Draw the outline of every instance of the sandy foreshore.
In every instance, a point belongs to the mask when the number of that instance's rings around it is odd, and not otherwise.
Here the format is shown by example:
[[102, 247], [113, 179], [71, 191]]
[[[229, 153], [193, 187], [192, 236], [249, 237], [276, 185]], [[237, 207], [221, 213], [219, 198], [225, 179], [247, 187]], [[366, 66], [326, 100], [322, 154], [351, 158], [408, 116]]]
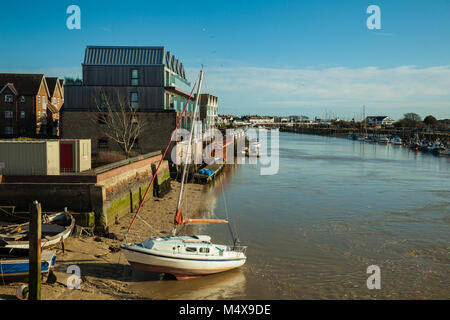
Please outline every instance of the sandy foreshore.
[[[68, 238], [65, 242], [65, 252], [62, 251], [61, 244], [54, 248], [57, 252], [57, 260], [54, 271], [58, 281], [54, 284], [45, 283], [47, 277], [44, 277], [42, 284], [42, 300], [100, 300], [123, 299], [143, 299], [140, 295], [129, 286], [129, 282], [132, 278], [132, 270], [125, 257], [119, 249], [120, 244], [124, 242], [124, 236], [134, 214], [130, 213], [121, 218], [116, 224], [109, 227], [110, 238], [97, 236], [89, 237], [85, 236]], [[139, 216], [151, 226], [147, 225], [137, 218], [127, 239], [131, 240], [137, 236], [143, 239], [152, 236], [168, 236], [171, 230], [179, 192], [179, 183], [172, 180], [172, 190], [162, 199], [147, 199]], [[188, 184], [185, 193], [189, 195], [188, 207], [190, 212], [198, 212], [203, 207], [202, 195], [203, 185]], [[0, 299], [16, 299], [16, 291], [19, 286], [24, 284], [23, 280], [6, 283], [0, 277]], [[71, 264], [80, 267], [82, 281], [79, 290], [72, 290], [68, 288], [67, 281], [71, 275], [66, 271]]]

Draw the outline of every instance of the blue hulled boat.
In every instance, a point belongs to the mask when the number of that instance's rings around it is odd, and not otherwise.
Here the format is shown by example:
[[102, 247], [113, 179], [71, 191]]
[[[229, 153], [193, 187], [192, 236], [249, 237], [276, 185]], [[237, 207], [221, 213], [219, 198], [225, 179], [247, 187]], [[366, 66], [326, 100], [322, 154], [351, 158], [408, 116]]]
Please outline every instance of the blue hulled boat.
[[[13, 277], [28, 276], [29, 272], [29, 258], [25, 256], [4, 255], [0, 255], [0, 278], [7, 277]], [[56, 260], [56, 251], [43, 250], [41, 254], [41, 273], [47, 273], [54, 268]]]

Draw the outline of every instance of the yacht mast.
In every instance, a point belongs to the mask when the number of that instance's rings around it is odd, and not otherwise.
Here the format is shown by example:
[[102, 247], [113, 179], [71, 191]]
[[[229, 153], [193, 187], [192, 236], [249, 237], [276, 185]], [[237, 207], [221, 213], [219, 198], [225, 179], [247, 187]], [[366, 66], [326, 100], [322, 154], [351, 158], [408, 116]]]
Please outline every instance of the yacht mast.
[[[191, 157], [191, 149], [195, 123], [197, 112], [197, 108], [199, 100], [199, 97], [202, 87], [204, 73], [201, 69], [199, 79], [199, 85], [197, 91], [195, 102], [193, 118], [192, 119], [192, 124], [190, 130], [190, 136], [188, 142], [187, 152], [181, 180], [181, 184], [180, 191], [178, 199], [176, 211], [176, 216], [180, 210], [182, 198], [183, 190], [186, 174], [186, 170], [190, 161]], [[172, 231], [173, 236], [175, 236], [177, 224], [175, 222]]]

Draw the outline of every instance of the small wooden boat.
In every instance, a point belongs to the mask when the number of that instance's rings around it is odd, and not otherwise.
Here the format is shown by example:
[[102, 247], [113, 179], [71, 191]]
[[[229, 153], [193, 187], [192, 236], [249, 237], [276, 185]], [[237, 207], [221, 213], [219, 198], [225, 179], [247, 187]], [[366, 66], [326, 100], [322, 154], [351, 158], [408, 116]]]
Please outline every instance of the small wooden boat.
[[[41, 244], [42, 248], [47, 248], [67, 239], [70, 235], [75, 225], [75, 220], [72, 215], [67, 212], [61, 212], [59, 213], [43, 217], [43, 221], [41, 229], [42, 235]], [[22, 223], [24, 224], [13, 225], [2, 227], [0, 227], [0, 249], [22, 249], [29, 250], [29, 241], [28, 237], [29, 223]]]
[[[0, 278], [7, 277], [13, 277], [28, 276], [29, 272], [29, 258], [26, 256], [16, 256], [8, 254], [9, 255], [0, 255]], [[41, 254], [41, 273], [47, 273], [52, 270], [55, 264], [56, 260], [56, 251], [43, 250]]]

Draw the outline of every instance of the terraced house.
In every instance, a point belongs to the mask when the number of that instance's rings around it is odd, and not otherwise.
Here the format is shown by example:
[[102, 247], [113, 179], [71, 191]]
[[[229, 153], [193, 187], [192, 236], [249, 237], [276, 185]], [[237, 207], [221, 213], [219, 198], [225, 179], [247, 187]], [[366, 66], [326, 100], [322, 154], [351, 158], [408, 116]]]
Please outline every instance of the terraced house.
[[[166, 145], [175, 126], [177, 118], [187, 102], [191, 88], [191, 83], [187, 80], [183, 64], [172, 54], [163, 47], [117, 47], [87, 46], [82, 66], [83, 77], [82, 81], [65, 84], [65, 103], [62, 115], [63, 129], [62, 134], [64, 138], [92, 138], [92, 152], [109, 151], [120, 151], [119, 145], [102, 134], [101, 122], [92, 124], [93, 113], [100, 113], [98, 105], [102, 103], [103, 95], [119, 95], [126, 98], [133, 109], [137, 110], [139, 116], [146, 119], [146, 128], [135, 145], [136, 151], [143, 153], [161, 149]], [[192, 120], [194, 103], [192, 99], [182, 120], [181, 126], [188, 129]]]
[[[49, 86], [46, 78], [43, 74], [5, 74], [0, 74], [0, 136], [4, 138], [25, 137], [30, 137], [32, 138], [57, 136], [59, 131], [59, 112], [64, 100], [63, 92], [59, 89], [57, 95], [60, 99], [60, 103], [53, 104], [51, 99], [55, 93], [55, 89], [49, 90]], [[59, 85], [61, 80], [56, 78], [50, 78], [55, 80], [55, 88]]]

